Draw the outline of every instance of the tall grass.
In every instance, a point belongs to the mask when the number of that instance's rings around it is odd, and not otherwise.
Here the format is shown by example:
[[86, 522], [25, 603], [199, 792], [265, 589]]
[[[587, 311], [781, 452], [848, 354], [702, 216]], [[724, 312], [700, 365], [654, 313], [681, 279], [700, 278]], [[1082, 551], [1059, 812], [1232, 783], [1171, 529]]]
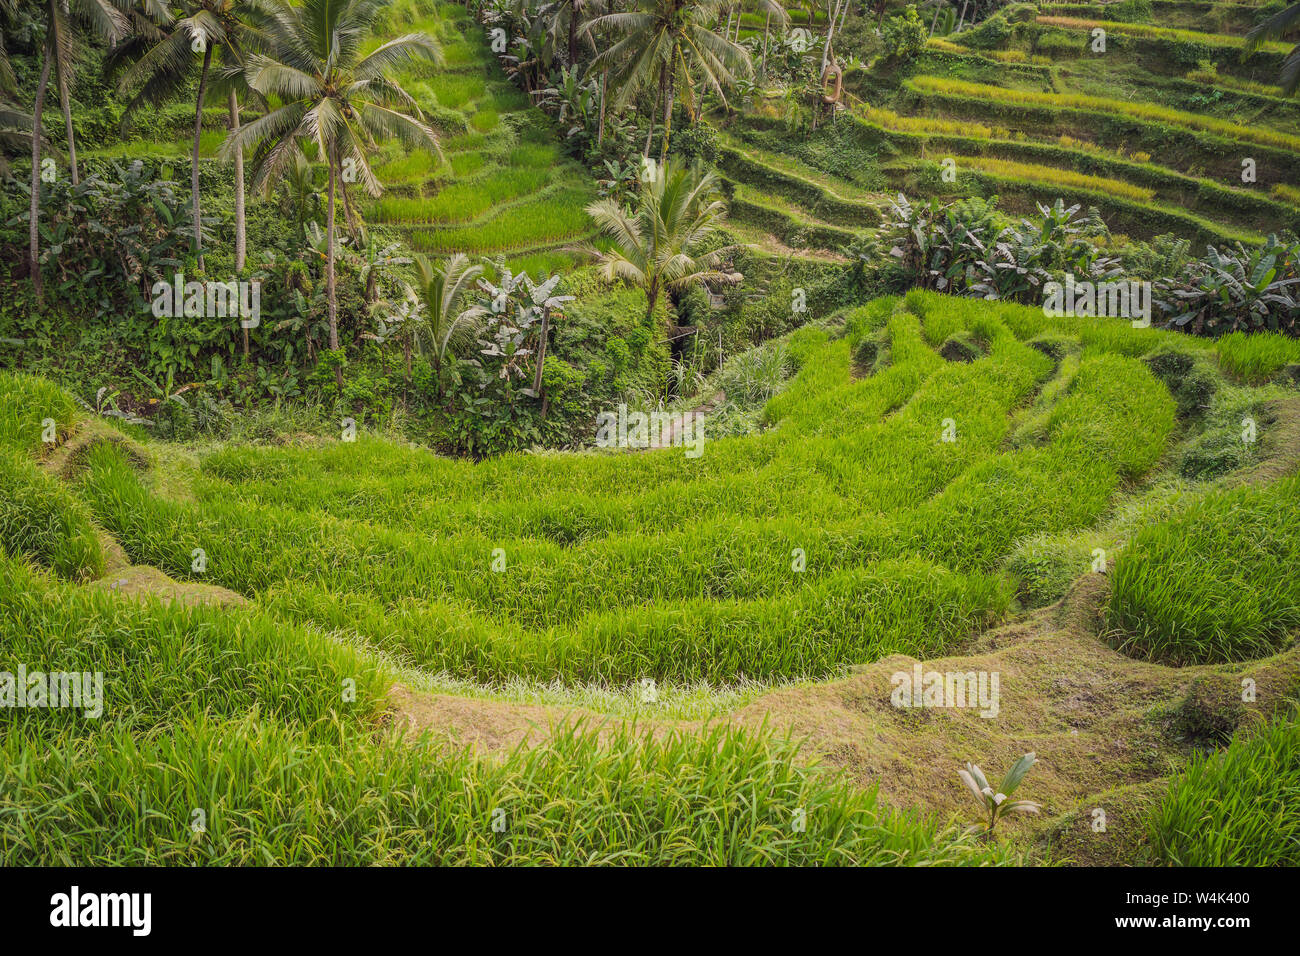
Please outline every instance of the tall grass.
[[97, 536], [85, 507], [57, 480], [39, 470], [25, 454], [0, 446], [0, 548], [11, 554], [29, 556], [63, 577], [76, 580], [94, 579], [104, 571], [104, 556]]
[[1270, 654], [1284, 646], [1292, 629], [1300, 626], [1300, 580], [1290, 571], [1300, 559], [1300, 477], [1292, 477], [1264, 487], [1248, 487], [1209, 494], [1173, 519], [1141, 530], [1128, 545], [1114, 568], [1108, 618], [1121, 648], [1128, 653], [1177, 665], [1241, 660]]
[[[1244, 37], [1225, 34], [1202, 32], [1137, 23], [1049, 15], [1036, 17], [1036, 21], [1045, 25], [1090, 31], [1099, 28], [1118, 35], [1162, 39], [1200, 44], [1206, 46], [1242, 50], [1245, 45]], [[1267, 41], [1259, 48], [1268, 52], [1285, 54], [1290, 52], [1292, 45], [1279, 41]]]
[[457, 252], [496, 252], [574, 240], [585, 234], [591, 225], [584, 209], [588, 198], [585, 190], [567, 189], [551, 197], [529, 202], [503, 210], [488, 221], [474, 225], [436, 230], [418, 230], [411, 233], [411, 243], [417, 250], [436, 253]]
[[0, 446], [35, 454], [46, 446], [44, 422], [48, 419], [54, 421], [56, 442], [67, 438], [77, 418], [76, 402], [64, 391], [47, 380], [23, 373], [0, 370]]
[[1015, 181], [1032, 181], [1070, 189], [1078, 188], [1098, 191], [1141, 203], [1151, 203], [1156, 195], [1154, 190], [1118, 180], [1049, 166], [1023, 163], [987, 157], [958, 157], [959, 166], [977, 170]]
[[[728, 730], [655, 740], [624, 729], [601, 745], [591, 733], [563, 729], [543, 748], [516, 752], [504, 761], [477, 760], [465, 753], [350, 735], [317, 744], [291, 728], [252, 720], [218, 721], [198, 713], [157, 734], [104, 733], [84, 742], [36, 746], [22, 734], [7, 734], [0, 742], [0, 850], [14, 865], [469, 865], [981, 865], [1017, 863], [1018, 855], [1003, 845], [987, 845], [950, 827], [890, 810], [876, 797], [797, 766], [794, 746]], [[192, 830], [196, 808], [204, 811], [204, 832]]]
[[1300, 725], [1294, 712], [1277, 718], [1261, 730], [1238, 735], [1224, 752], [1198, 755], [1184, 772], [1175, 777], [1151, 821], [1151, 843], [1163, 862], [1183, 867], [1300, 866], [1300, 815], [1295, 812], [1300, 803]]
[[1252, 385], [1262, 384], [1272, 378], [1286, 365], [1300, 363], [1300, 341], [1277, 333], [1249, 333], [1238, 331], [1218, 339], [1215, 345], [1220, 364], [1225, 370], [1238, 379]]

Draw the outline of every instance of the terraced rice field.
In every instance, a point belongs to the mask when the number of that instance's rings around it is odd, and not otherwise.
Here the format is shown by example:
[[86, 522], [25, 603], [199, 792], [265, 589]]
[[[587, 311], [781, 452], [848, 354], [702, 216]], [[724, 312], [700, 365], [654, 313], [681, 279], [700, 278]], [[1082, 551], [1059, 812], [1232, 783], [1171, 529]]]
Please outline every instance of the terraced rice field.
[[[821, 224], [869, 232], [874, 218], [868, 213], [857, 224], [827, 217], [815, 202], [831, 174], [844, 189], [854, 186], [851, 165], [837, 169], [833, 154], [820, 163], [800, 140], [824, 138], [827, 152], [846, 144], [873, 156], [880, 176], [856, 183], [873, 192], [865, 201], [880, 208], [888, 194], [902, 190], [908, 197], [997, 195], [1004, 210], [1023, 213], [1058, 197], [1098, 209], [1113, 231], [1139, 240], [1170, 232], [1200, 243], [1259, 242], [1272, 232], [1300, 228], [1300, 204], [1292, 186], [1300, 176], [1300, 108], [1271, 86], [1290, 43], [1270, 43], [1243, 61], [1243, 38], [1259, 14], [1253, 6], [1159, 0], [1152, 23], [1125, 22], [1107, 12], [1124, 7], [1101, 4], [1049, 4], [1009, 25], [1004, 36], [983, 27], [932, 38], [920, 58], [903, 68], [886, 59], [848, 70], [846, 109], [834, 118], [835, 133], [789, 133], [774, 108], [760, 101], [726, 122], [731, 148], [787, 154], [792, 185], [780, 194], [802, 208], [776, 227], [780, 212], [767, 214], [770, 235]], [[770, 180], [763, 172], [737, 166], [730, 171], [740, 183], [756, 187]], [[833, 249], [835, 234], [812, 231], [813, 244]], [[1105, 52], [1092, 50], [1097, 28], [1106, 31]], [[955, 179], [943, 178], [946, 159], [957, 166]]]
[[[1002, 863], [1079, 852], [1080, 811], [1117, 786], [1138, 788], [1114, 806], [1114, 835], [1086, 852], [1111, 859], [1254, 859], [1248, 826], [1202, 841], [1178, 825], [1222, 770], [1203, 764], [1161, 804], [1170, 773], [1190, 759], [1189, 738], [1142, 716], [1152, 707], [1193, 714], [1199, 680], [1248, 674], [1261, 687], [1259, 713], [1274, 713], [1296, 688], [1295, 607], [1295, 528], [1300, 419], [1292, 393], [1267, 383], [1300, 358], [1294, 341], [1266, 334], [1211, 342], [1099, 319], [1046, 319], [1035, 309], [919, 294], [883, 299], [798, 330], [782, 342], [795, 373], [765, 408], [762, 434], [708, 441], [698, 458], [677, 450], [508, 456], [475, 465], [372, 437], [300, 446], [175, 449], [84, 419], [64, 393], [29, 376], [0, 375], [0, 434], [9, 495], [0, 513], [0, 662], [110, 673], [103, 720], [3, 710], [3, 801], [0, 814], [0, 846], [9, 862], [705, 862]], [[961, 831], [962, 793], [950, 769], [973, 756], [999, 766], [1034, 745], [1045, 755], [1033, 787], [1046, 815], [1010, 824], [1007, 842], [979, 842]], [[1005, 673], [999, 721], [957, 712], [922, 721], [890, 705], [889, 674], [920, 659]], [[1215, 383], [1195, 408], [1182, 401], [1190, 367]], [[1141, 763], [1106, 743], [1138, 736], [1157, 756]], [[1013, 612], [1061, 599], [1067, 604], [998, 629]], [[1237, 440], [1242, 415], [1259, 419], [1258, 444]], [[193, 807], [207, 807], [207, 832], [196, 840], [188, 825]], [[974, 345], [973, 361], [946, 360], [955, 337]], [[1116, 562], [1111, 576], [1089, 572], [1098, 547]], [[896, 739], [936, 760], [899, 763]], [[510, 840], [486, 825], [497, 809], [510, 815]], [[1277, 787], [1261, 781], [1256, 805], [1272, 807]], [[809, 738], [802, 753], [782, 740], [787, 731]], [[787, 828], [802, 807], [807, 829]]]
[[393, 34], [422, 30], [442, 42], [448, 53], [448, 67], [431, 75], [413, 67], [395, 75], [443, 135], [443, 158], [391, 144], [375, 168], [386, 188], [384, 196], [371, 204], [366, 221], [396, 228], [413, 249], [439, 256], [458, 252], [505, 257], [513, 266], [559, 268], [573, 261], [562, 249], [592, 235], [583, 208], [596, 196], [589, 174], [562, 153], [552, 125], [502, 73], [482, 30], [461, 5], [443, 4], [428, 18], [393, 24]]

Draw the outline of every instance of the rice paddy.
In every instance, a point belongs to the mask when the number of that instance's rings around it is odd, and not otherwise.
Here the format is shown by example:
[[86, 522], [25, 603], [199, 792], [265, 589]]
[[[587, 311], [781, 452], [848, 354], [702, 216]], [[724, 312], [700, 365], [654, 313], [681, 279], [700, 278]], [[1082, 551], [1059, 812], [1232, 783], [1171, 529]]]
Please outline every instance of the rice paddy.
[[[15, 490], [0, 522], [4, 665], [106, 674], [103, 718], [4, 710], [4, 809], [39, 806], [40, 812], [0, 813], [0, 848], [15, 863], [233, 863], [1015, 863], [1034, 859], [1033, 827], [1007, 842], [971, 842], [942, 800], [911, 808], [856, 786], [771, 728], [696, 722], [643, 703], [643, 726], [616, 701], [650, 681], [670, 699], [708, 693], [758, 709], [768, 689], [822, 688], [897, 654], [924, 660], [968, 653], [981, 634], [1015, 617], [1025, 572], [1088, 578], [1088, 545], [1055, 549], [1060, 570], [1010, 561], [1026, 539], [1094, 540], [1121, 511], [1151, 507], [1145, 493], [1200, 431], [1150, 364], [1174, 335], [1099, 319], [1047, 319], [1039, 310], [915, 293], [849, 311], [842, 325], [803, 328], [788, 341], [793, 374], [766, 406], [759, 435], [711, 440], [697, 459], [680, 451], [508, 455], [473, 465], [368, 435], [321, 446], [202, 448], [188, 465], [128, 439], [91, 441], [56, 473], [43, 465], [42, 422], [55, 421], [58, 445], [87, 428], [66, 397], [35, 378], [2, 374], [5, 481]], [[1132, 539], [1117, 546], [1103, 637], [1122, 654], [1172, 665], [1252, 665], [1292, 646], [1298, 596], [1277, 569], [1294, 563], [1295, 478], [1232, 487], [1235, 471], [1164, 497]], [[520, 699], [588, 701], [578, 712], [549, 703], [557, 722], [545, 746], [515, 751], [503, 762], [375, 728], [402, 701], [456, 697], [489, 707]], [[1174, 823], [1151, 823], [1159, 853], [1173, 863], [1251, 852], [1249, 836], [1203, 845]], [[114, 590], [145, 565], [164, 572], [197, 606]], [[1191, 349], [1233, 379], [1262, 377], [1235, 338]], [[1262, 421], [1258, 461], [1285, 451], [1284, 421]], [[979, 344], [973, 362], [947, 361], [939, 348], [961, 334]], [[1198, 764], [1170, 790], [1173, 808], [1211, 772]], [[214, 587], [243, 597], [235, 606], [206, 607], [201, 595]], [[864, 376], [853, 359], [869, 341], [883, 358]], [[1259, 335], [1253, 352], [1286, 352], [1281, 338]], [[196, 806], [210, 821], [201, 839], [189, 827]], [[787, 823], [801, 807], [809, 822], [794, 840]], [[511, 821], [505, 838], [489, 826], [498, 809]], [[1001, 705], [1015, 715], [1030, 702], [1014, 696]], [[340, 805], [353, 808], [344, 822], [325, 823]], [[130, 801], [101, 799], [129, 788]]]

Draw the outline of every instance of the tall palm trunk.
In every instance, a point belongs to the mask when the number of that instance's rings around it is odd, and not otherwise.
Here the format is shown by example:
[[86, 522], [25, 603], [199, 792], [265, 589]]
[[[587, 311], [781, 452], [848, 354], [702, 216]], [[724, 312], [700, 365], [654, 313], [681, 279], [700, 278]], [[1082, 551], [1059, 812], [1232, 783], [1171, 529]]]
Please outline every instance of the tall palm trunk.
[[545, 309], [543, 314], [539, 337], [535, 374], [532, 388], [536, 393], [541, 394], [543, 381], [544, 363], [546, 355], [547, 340], [549, 328], [549, 309]]
[[837, 20], [840, 9], [839, 5], [833, 3], [829, 10], [828, 32], [825, 39], [822, 57], [820, 79], [824, 84], [827, 66], [831, 56], [831, 48]]
[[75, 186], [79, 184], [79, 173], [76, 152], [74, 131], [71, 117], [69, 87], [63, 70], [59, 68], [56, 72], [59, 93], [65, 126], [69, 157], [71, 183]]
[[51, 67], [53, 51], [47, 46], [33, 111], [32, 144], [32, 163], [30, 209], [29, 254], [29, 270], [38, 304], [43, 302], [43, 283], [39, 260], [39, 232], [40, 152], [42, 115]]
[[599, 147], [603, 142], [603, 138], [605, 127], [605, 122], [607, 91], [608, 70], [607, 69], [602, 73], [601, 88], [601, 99], [599, 113], [597, 144]]
[[649, 129], [643, 151], [643, 158], [648, 158], [654, 133], [656, 112], [663, 93], [662, 86], [662, 73], [661, 71], [660, 83], [657, 97], [655, 99], [648, 116], [649, 120]]
[[191, 177], [194, 250], [197, 256], [199, 270], [203, 271], [205, 267], [202, 246], [200, 196], [200, 144], [202, 128], [203, 104], [206, 91], [208, 73], [212, 57], [212, 48], [210, 44], [206, 44], [197, 95]]
[[768, 12], [765, 17], [765, 22], [763, 38], [762, 53], [761, 71], [764, 77], [766, 76], [766, 61], [768, 54], [768, 41], [771, 12]]
[[663, 138], [660, 155], [660, 165], [662, 166], [667, 160], [671, 130], [674, 95], [674, 84], [675, 76], [669, 65], [665, 64], [663, 68], [663, 83], [665, 90], [663, 109]]
[[568, 40], [568, 55], [570, 68], [575, 68], [577, 61], [577, 43], [576, 39], [577, 31], [577, 12], [575, 8], [575, 4], [576, 0], [570, 0]]
[[[331, 142], [328, 157], [329, 174], [328, 181], [327, 222], [327, 290], [329, 341], [329, 348], [333, 353], [339, 349], [335, 271], [335, 189], [337, 156], [335, 144]], [[336, 383], [340, 389], [343, 385], [342, 366], [336, 363]]]
[[[234, 157], [234, 181], [235, 191], [234, 200], [235, 222], [235, 270], [240, 273], [244, 269], [246, 257], [246, 228], [244, 159], [242, 150], [236, 150]], [[237, 133], [240, 128], [239, 106], [236, 93], [231, 89], [228, 102], [229, 116], [229, 128], [232, 133]]]
[[[243, 151], [235, 150], [234, 163], [235, 256], [235, 273], [243, 273], [246, 257], [246, 223], [245, 200], [244, 165]], [[237, 95], [232, 88], [228, 95], [229, 129], [233, 135], [240, 129], [239, 110]], [[243, 354], [247, 360], [250, 353], [249, 331], [247, 327], [243, 327]]]

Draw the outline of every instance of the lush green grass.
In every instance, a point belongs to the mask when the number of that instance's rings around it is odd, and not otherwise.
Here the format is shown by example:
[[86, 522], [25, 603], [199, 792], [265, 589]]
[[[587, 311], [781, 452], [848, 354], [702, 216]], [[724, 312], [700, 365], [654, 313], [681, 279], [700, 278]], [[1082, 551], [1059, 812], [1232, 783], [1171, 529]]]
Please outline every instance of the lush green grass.
[[590, 229], [590, 222], [584, 210], [589, 197], [583, 189], [565, 189], [555, 195], [529, 201], [501, 210], [482, 223], [436, 230], [418, 230], [411, 233], [410, 242], [417, 250], [439, 254], [470, 250], [481, 253], [516, 250], [524, 248], [579, 239]]
[[[1052, 374], [1052, 360], [1020, 340], [1007, 323], [1038, 333], [1045, 321], [1038, 311], [935, 296], [911, 296], [904, 305], [886, 299], [854, 314], [842, 339], [810, 331], [791, 340], [791, 358], [802, 371], [768, 406], [766, 418], [779, 426], [759, 436], [706, 441], [701, 458], [687, 458], [680, 449], [640, 455], [513, 456], [472, 466], [370, 439], [323, 449], [227, 449], [206, 457], [192, 504], [160, 499], [113, 448], [95, 451], [82, 487], [97, 514], [136, 559], [188, 578], [191, 549], [202, 546], [210, 558], [204, 578], [256, 597], [287, 619], [355, 632], [367, 642], [420, 666], [490, 683], [521, 677], [589, 681], [774, 679], [824, 674], [910, 648], [939, 653], [1005, 612], [1010, 590], [997, 571], [1019, 537], [1092, 524], [1126, 483], [1146, 473], [1163, 453], [1173, 426], [1174, 401], [1141, 361], [1093, 345], [1045, 415], [1039, 442], [1005, 447], [1019, 409]], [[975, 335], [988, 355], [970, 364], [944, 362], [922, 329]], [[854, 378], [850, 356], [866, 336], [882, 336], [889, 359], [872, 377]], [[1117, 342], [1143, 333], [1113, 322]], [[941, 437], [951, 421], [955, 442]]]
[[[794, 765], [794, 750], [733, 731], [655, 741], [622, 733], [601, 746], [588, 734], [561, 733], [547, 747], [518, 753], [502, 763], [358, 736], [316, 745], [286, 727], [252, 721], [217, 722], [198, 716], [159, 734], [106, 733], [75, 746], [33, 747], [16, 733], [0, 741], [0, 848], [10, 864], [395, 865], [435, 864], [730, 865], [986, 865], [1018, 862], [1013, 850], [887, 810], [872, 794], [833, 784]], [[205, 833], [191, 832], [196, 808], [205, 812]]]
[[402, 68], [397, 75], [433, 123], [446, 131], [442, 144], [447, 163], [421, 153], [407, 155], [392, 149], [378, 171], [387, 183], [403, 186], [399, 194], [386, 195], [370, 205], [373, 222], [418, 228], [405, 234], [413, 249], [434, 255], [504, 253], [509, 257], [536, 257], [540, 251], [582, 237], [590, 230], [583, 208], [595, 197], [592, 183], [573, 161], [562, 157], [551, 130], [540, 126], [530, 101], [498, 71], [482, 30], [457, 5], [414, 1], [396, 5], [389, 14], [388, 34], [422, 30], [440, 39], [449, 70], [436, 71], [414, 66]]
[[[52, 417], [65, 434], [76, 420], [71, 401], [35, 378], [0, 376], [0, 442], [15, 467], [3, 475], [19, 529], [41, 528], [37, 512], [81, 519], [47, 540], [5, 533], [0, 561], [0, 669], [104, 671], [106, 711], [97, 721], [75, 711], [0, 711], [0, 854], [19, 863], [544, 863], [1010, 863], [1007, 849], [883, 808], [874, 795], [802, 767], [790, 743], [737, 729], [653, 739], [627, 728], [602, 742], [582, 730], [561, 731], [551, 747], [487, 761], [382, 734], [385, 693], [394, 680], [471, 681], [483, 692], [520, 685], [624, 689], [647, 677], [672, 686], [736, 687], [827, 675], [898, 652], [923, 658], [949, 654], [1010, 610], [1016, 580], [1003, 569], [1034, 540], [1062, 546], [1047, 559], [1064, 567], [1087, 558], [1072, 535], [1098, 527], [1169, 454], [1185, 429], [1217, 427], [1215, 413], [1176, 427], [1176, 399], [1144, 359], [1155, 350], [1183, 349], [1201, 363], [1242, 349], [1109, 320], [1043, 317], [1041, 310], [916, 292], [849, 311], [841, 325], [803, 327], [778, 345], [793, 375], [764, 406], [760, 434], [707, 441], [698, 459], [681, 451], [513, 455], [472, 465], [363, 434], [357, 443], [207, 450], [180, 498], [112, 443], [91, 447], [75, 480], [63, 485], [36, 469], [40, 419]], [[1296, 564], [1299, 477], [1276, 485], [1160, 499], [1145, 510], [1113, 572], [1112, 620], [1134, 653], [1177, 662], [1254, 657], [1280, 646], [1300, 604], [1284, 570]], [[89, 526], [88, 513], [114, 535], [131, 557], [183, 580], [229, 586], [253, 599], [247, 607], [188, 609], [65, 584], [27, 559], [61, 568], [48, 556]], [[936, 350], [954, 335], [975, 344], [973, 362], [946, 362]], [[1230, 418], [1258, 393], [1244, 386], [1225, 399]], [[193, 548], [207, 551], [207, 569], [191, 571]], [[205, 833], [190, 830], [195, 808], [207, 814]], [[491, 828], [496, 809], [506, 813], [504, 834]], [[1055, 359], [1029, 342], [1050, 339]]]
[[104, 560], [102, 550], [86, 509], [59, 481], [40, 471], [24, 453], [0, 447], [0, 541], [0, 546], [12, 554], [22, 554], [34, 559], [66, 578], [80, 580], [98, 577], [103, 572]]
[[1117, 562], [1112, 577], [1110, 620], [1121, 648], [1127, 653], [1175, 664], [1242, 660], [1271, 653], [1285, 644], [1291, 631], [1300, 625], [1300, 581], [1291, 571], [1300, 559], [1300, 477], [1292, 477], [1264, 487], [1249, 487], [1209, 494], [1172, 520], [1139, 531]]
[[[1016, 861], [1006, 847], [984, 845], [947, 827], [887, 810], [869, 793], [799, 767], [791, 743], [725, 729], [655, 741], [629, 728], [604, 743], [571, 727], [545, 748], [491, 761], [377, 735], [374, 721], [388, 677], [370, 661], [318, 632], [287, 627], [255, 612], [180, 609], [61, 586], [0, 554], [0, 670], [97, 671], [105, 674], [105, 705], [98, 719], [75, 709], [0, 709], [0, 855], [14, 865], [530, 863], [683, 864], [984, 864]], [[492, 829], [495, 811], [503, 813], [504, 833]], [[345, 681], [355, 681], [355, 700], [345, 695]], [[203, 830], [195, 833], [196, 810], [202, 810]]]
[[47, 419], [54, 421], [54, 441], [62, 441], [67, 437], [77, 417], [77, 405], [66, 392], [46, 380], [25, 374], [0, 370], [0, 446], [34, 454], [48, 444], [45, 440]]
[[[1037, 21], [1046, 25], [1088, 31], [1099, 28], [1118, 35], [1170, 40], [1193, 43], [1209, 47], [1223, 47], [1241, 51], [1245, 44], [1244, 37], [1164, 27], [1144, 24], [1059, 16], [1039, 16]], [[1281, 54], [1288, 54], [1292, 45], [1279, 41], [1266, 41], [1260, 49]]]
[[1221, 366], [1238, 379], [1253, 385], [1257, 385], [1272, 379], [1285, 365], [1300, 363], [1300, 340], [1273, 333], [1256, 333], [1234, 332], [1216, 341], [1216, 348]]
[[1175, 778], [1152, 820], [1152, 843], [1161, 859], [1168, 864], [1187, 866], [1300, 866], [1300, 777], [1300, 725], [1294, 713], [1277, 719], [1261, 730], [1238, 734], [1226, 751], [1198, 756], [1186, 770]]
[[1160, 123], [1208, 132], [1240, 141], [1293, 150], [1300, 147], [1300, 136], [1240, 124], [1206, 115], [1173, 109], [1149, 102], [1132, 101], [1070, 93], [1052, 93], [1013, 89], [940, 77], [920, 76], [907, 81], [908, 86], [923, 94], [934, 93], [976, 98], [1014, 106], [1064, 108], [1118, 114], [1147, 122]]
[[435, 223], [450, 222], [464, 222], [475, 219], [496, 205], [535, 192], [548, 182], [549, 174], [545, 171], [504, 168], [492, 171], [482, 178], [449, 185], [430, 198], [385, 197], [375, 202], [372, 207], [372, 216], [376, 222]]

